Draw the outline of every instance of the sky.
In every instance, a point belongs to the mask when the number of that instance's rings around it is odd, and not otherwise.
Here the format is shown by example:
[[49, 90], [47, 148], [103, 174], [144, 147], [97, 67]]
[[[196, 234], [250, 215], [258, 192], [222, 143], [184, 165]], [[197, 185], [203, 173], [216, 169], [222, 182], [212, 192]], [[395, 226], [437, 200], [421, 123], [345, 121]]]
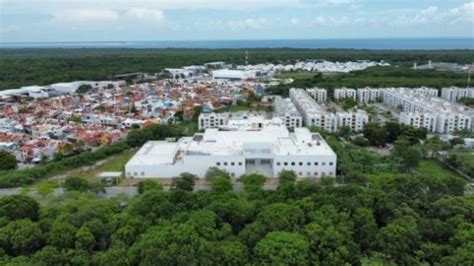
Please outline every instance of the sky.
[[193, 40], [285, 39], [341, 39], [364, 38], [418, 38], [441, 37], [465, 37], [474, 38], [474, 1], [464, 0], [63, 0], [62, 0], [0, 0], [0, 42], [43, 42], [128, 41]]

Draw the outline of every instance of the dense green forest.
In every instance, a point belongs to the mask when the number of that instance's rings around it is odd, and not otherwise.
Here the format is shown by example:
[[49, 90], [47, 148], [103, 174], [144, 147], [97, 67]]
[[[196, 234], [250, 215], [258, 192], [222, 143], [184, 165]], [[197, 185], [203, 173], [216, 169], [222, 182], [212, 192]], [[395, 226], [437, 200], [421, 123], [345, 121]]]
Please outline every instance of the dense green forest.
[[[63, 82], [75, 80], [104, 80], [111, 74], [120, 74], [134, 72], [143, 72], [156, 73], [167, 67], [177, 67], [194, 64], [201, 64], [212, 61], [224, 61], [239, 64], [244, 64], [245, 49], [239, 49], [0, 49], [0, 90], [15, 88], [27, 85], [45, 85], [57, 82]], [[250, 57], [249, 63], [278, 62], [313, 59], [322, 59], [334, 61], [365, 60], [384, 61], [405, 66], [411, 66], [414, 62], [425, 63], [429, 60], [447, 62], [454, 62], [466, 64], [474, 61], [474, 54], [471, 50], [435, 51], [385, 51], [342, 49], [248, 49]]]
[[354, 184], [334, 185], [330, 179], [317, 183], [308, 180], [296, 181], [292, 172], [282, 172], [277, 190], [264, 190], [260, 188], [265, 178], [258, 175], [245, 176], [242, 180], [246, 187], [240, 192], [233, 191], [229, 176], [215, 171], [207, 177], [212, 185], [211, 191], [192, 192], [194, 177], [187, 173], [176, 179], [172, 189], [166, 192], [152, 180], [140, 186], [142, 194], [134, 198], [119, 196], [109, 199], [98, 197], [94, 193], [84, 191], [85, 183], [75, 179], [65, 186], [69, 192], [61, 196], [53, 196], [46, 193], [36, 199], [23, 195], [0, 197], [0, 264], [5, 265], [302, 265], [474, 265], [474, 197], [463, 195], [463, 183], [451, 178], [436, 181], [402, 175], [365, 186]]

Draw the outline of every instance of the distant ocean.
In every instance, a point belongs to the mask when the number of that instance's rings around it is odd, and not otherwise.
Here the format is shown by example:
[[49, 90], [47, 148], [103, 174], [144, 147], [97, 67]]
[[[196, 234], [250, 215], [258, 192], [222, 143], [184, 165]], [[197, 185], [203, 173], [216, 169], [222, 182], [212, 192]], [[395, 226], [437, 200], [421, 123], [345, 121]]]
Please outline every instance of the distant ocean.
[[130, 48], [134, 49], [153, 48], [201, 48], [214, 49], [225, 48], [223, 49], [240, 48], [308, 48], [312, 49], [325, 48], [352, 49], [391, 50], [421, 50], [454, 49], [474, 49], [474, 38], [395, 38], [391, 39], [312, 39], [298, 40], [294, 39], [268, 40], [220, 40], [198, 41], [122, 41], [100, 42], [34, 42], [12, 43], [0, 43], [0, 48]]

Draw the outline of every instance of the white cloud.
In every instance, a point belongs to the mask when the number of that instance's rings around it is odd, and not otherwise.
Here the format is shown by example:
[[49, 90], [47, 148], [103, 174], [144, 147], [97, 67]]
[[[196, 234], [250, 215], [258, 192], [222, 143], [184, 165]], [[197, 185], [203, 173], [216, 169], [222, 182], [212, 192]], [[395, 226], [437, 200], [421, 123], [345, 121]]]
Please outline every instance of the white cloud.
[[131, 8], [127, 13], [127, 17], [128, 16], [135, 19], [143, 20], [147, 20], [157, 22], [164, 22], [165, 20], [165, 16], [163, 10], [153, 9], [135, 8]]
[[[449, 13], [452, 17], [451, 23], [453, 24], [459, 22], [463, 21], [467, 21], [469, 23], [474, 23], [474, 2], [467, 2], [469, 3], [465, 3], [462, 5], [457, 7], [450, 10]], [[474, 24], [473, 27], [474, 29]]]
[[350, 18], [346, 16], [339, 16], [337, 17], [333, 16], [319, 16], [314, 19], [313, 24], [321, 26], [330, 26], [328, 27], [336, 26], [340, 26], [350, 24], [353, 19]]
[[398, 25], [406, 25], [427, 24], [433, 22], [442, 18], [440, 14], [438, 14], [438, 10], [439, 10], [437, 6], [431, 6], [426, 8], [419, 11], [413, 15], [405, 14], [400, 15], [400, 16], [395, 19], [390, 23], [389, 21], [389, 24]]
[[248, 19], [238, 20], [232, 20], [225, 23], [225, 25], [231, 29], [232, 30], [248, 30], [246, 29], [258, 30], [262, 29], [270, 25], [270, 23], [268, 19], [264, 18], [246, 18]]
[[98, 8], [113, 9], [122, 11], [126, 11], [133, 8], [138, 7], [145, 9], [171, 10], [192, 9], [209, 9], [232, 10], [268, 8], [276, 8], [317, 7], [335, 5], [350, 5], [358, 3], [361, 0], [257, 0], [259, 1], [251, 0], [0, 0], [5, 2], [7, 7], [21, 8], [27, 10], [33, 8], [45, 11], [49, 10], [72, 9], [94, 9]]
[[278, 19], [269, 19], [262, 17], [260, 18], [247, 18], [241, 19], [223, 20], [219, 19], [215, 20], [195, 22], [193, 25], [194, 28], [200, 28], [205, 27], [209, 29], [226, 31], [229, 30], [233, 31], [252, 30], [256, 30], [269, 29], [277, 23]]
[[54, 13], [54, 18], [59, 21], [64, 22], [87, 22], [108, 21], [117, 21], [119, 18], [119, 14], [117, 11], [109, 9], [65, 9], [63, 10], [59, 10]]

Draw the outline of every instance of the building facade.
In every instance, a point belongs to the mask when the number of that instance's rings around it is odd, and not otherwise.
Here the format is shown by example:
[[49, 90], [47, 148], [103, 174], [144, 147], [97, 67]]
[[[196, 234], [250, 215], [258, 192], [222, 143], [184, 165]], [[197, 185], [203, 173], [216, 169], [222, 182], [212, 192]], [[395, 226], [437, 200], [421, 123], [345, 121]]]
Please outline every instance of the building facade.
[[456, 102], [463, 98], [474, 98], [474, 88], [469, 88], [449, 87], [445, 87], [447, 88], [442, 88], [441, 93], [441, 97], [447, 101]]
[[381, 91], [380, 89], [368, 88], [360, 88], [362, 89], [357, 89], [357, 99], [359, 103], [364, 103], [375, 102], [381, 95]]
[[306, 90], [311, 97], [317, 102], [319, 103], [323, 103], [326, 102], [327, 98], [327, 91], [326, 89], [318, 88], [313, 88], [309, 89], [306, 89]]
[[337, 121], [336, 125], [336, 130], [338, 130], [343, 126], [348, 126], [352, 131], [357, 132], [362, 131], [364, 127], [368, 122], [369, 118], [367, 113], [363, 110], [355, 110], [357, 111], [343, 112], [337, 112], [336, 115]]
[[[432, 132], [443, 134], [450, 134], [457, 130], [472, 130], [472, 120], [474, 117], [474, 111], [469, 108], [446, 100], [441, 98], [431, 96], [425, 92], [421, 92], [413, 89], [405, 88], [392, 88], [383, 90], [383, 102], [388, 105], [401, 111], [400, 116], [400, 123], [409, 124], [414, 126], [425, 127]], [[433, 117], [435, 117], [435, 123], [431, 122]]]
[[357, 92], [355, 89], [349, 88], [336, 88], [338, 89], [334, 89], [334, 99], [338, 100], [341, 99], [347, 98], [351, 98], [355, 100], [357, 99]]
[[288, 98], [283, 99], [281, 96], [275, 96], [273, 101], [274, 107], [274, 117], [278, 117], [283, 120], [287, 128], [297, 128], [303, 126], [303, 119], [301, 115], [292, 101]]
[[196, 134], [192, 137], [183, 137], [176, 142], [156, 141], [148, 141], [125, 166], [125, 170], [127, 178], [170, 178], [178, 176], [182, 173], [187, 172], [194, 174], [200, 177], [204, 177], [209, 168], [214, 167], [227, 171], [233, 177], [239, 177], [245, 174], [258, 173], [270, 177], [277, 177], [279, 173], [285, 170], [294, 171], [297, 176], [315, 178], [325, 176], [335, 177], [336, 171], [336, 155], [320, 135], [316, 133], [312, 133], [306, 128], [296, 128], [294, 133], [290, 133], [280, 119], [273, 119], [260, 128], [239, 127], [235, 130], [208, 129], [203, 133]]

